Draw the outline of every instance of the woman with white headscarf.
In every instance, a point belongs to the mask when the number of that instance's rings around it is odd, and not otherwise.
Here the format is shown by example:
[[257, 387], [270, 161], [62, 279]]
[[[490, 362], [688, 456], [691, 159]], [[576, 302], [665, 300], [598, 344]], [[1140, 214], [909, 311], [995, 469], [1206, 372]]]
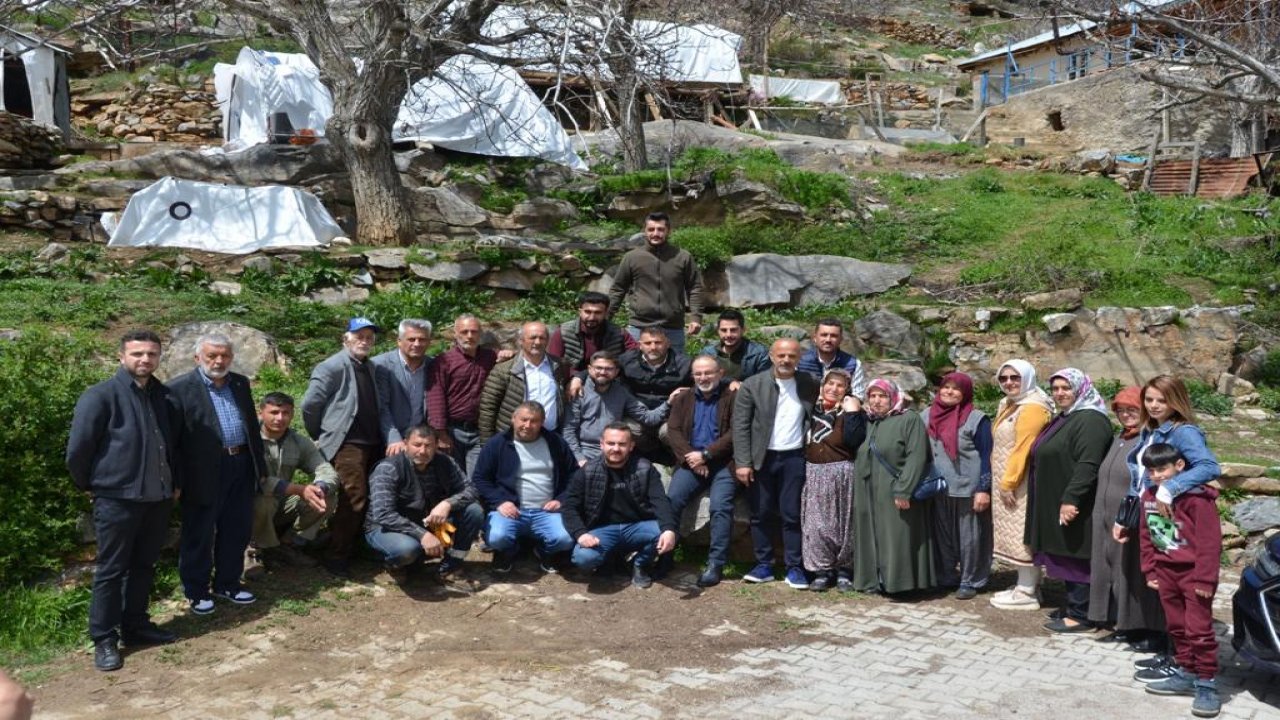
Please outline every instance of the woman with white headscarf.
[[1090, 592], [1092, 516], [1100, 465], [1111, 444], [1111, 426], [1105, 402], [1087, 375], [1076, 368], [1066, 368], [1050, 376], [1050, 393], [1058, 413], [1033, 443], [1028, 471], [1029, 501], [1024, 542], [1032, 551], [1036, 565], [1044, 569], [1046, 575], [1064, 581], [1067, 592], [1064, 612], [1043, 626], [1049, 631], [1061, 633], [1090, 632], [1095, 626], [1088, 618]]
[[993, 443], [991, 461], [996, 501], [992, 503], [994, 530], [994, 556], [1017, 569], [1017, 581], [1015, 587], [994, 594], [990, 601], [996, 608], [1035, 610], [1040, 608], [1039, 592], [1040, 574], [1033, 562], [1032, 554], [1023, 542], [1027, 503], [1026, 471], [1033, 443], [1053, 415], [1052, 399], [1037, 385], [1035, 368], [1026, 360], [1012, 359], [999, 368], [996, 379], [1005, 396], [1001, 401], [992, 427]]

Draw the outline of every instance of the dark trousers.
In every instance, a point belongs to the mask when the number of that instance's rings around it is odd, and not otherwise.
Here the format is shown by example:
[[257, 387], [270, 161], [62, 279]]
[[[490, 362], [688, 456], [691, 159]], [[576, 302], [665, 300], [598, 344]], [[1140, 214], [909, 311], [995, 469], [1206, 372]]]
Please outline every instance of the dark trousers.
[[119, 637], [118, 628], [129, 630], [141, 628], [149, 624], [148, 607], [155, 571], [155, 565], [166, 537], [173, 500], [144, 502], [98, 497], [93, 500], [92, 512], [98, 549], [89, 616], [89, 633], [94, 642], [109, 637]]
[[330, 543], [326, 557], [330, 560], [344, 563], [349, 561], [354, 552], [356, 542], [363, 532], [368, 492], [368, 476], [373, 467], [381, 458], [377, 447], [350, 444], [343, 444], [333, 458], [332, 463], [339, 478], [340, 490], [336, 511], [330, 522]]
[[1213, 627], [1213, 597], [1205, 598], [1196, 595], [1190, 577], [1192, 567], [1175, 567], [1159, 563], [1150, 577], [1157, 581], [1161, 605], [1165, 614], [1168, 633], [1173, 643], [1173, 652], [1177, 665], [1186, 672], [1200, 679], [1214, 679], [1218, 669], [1218, 646]]
[[805, 461], [802, 448], [794, 450], [766, 452], [762, 467], [754, 472], [754, 481], [748, 486], [748, 500], [751, 510], [751, 526], [752, 538], [757, 564], [773, 565], [775, 555], [773, 539], [780, 522], [784, 551], [784, 561], [787, 568], [803, 568], [801, 516], [801, 500], [805, 478]]
[[238, 589], [243, 571], [244, 553], [252, 534], [256, 481], [253, 462], [248, 452], [235, 455], [220, 455], [219, 460], [219, 484], [205, 504], [182, 502], [182, 523], [180, 544], [179, 573], [187, 599], [197, 600], [209, 597], [210, 575], [214, 591], [234, 591]]
[[1088, 615], [1090, 596], [1090, 583], [1064, 581], [1066, 592], [1066, 608], [1067, 616], [1074, 620], [1084, 623], [1089, 623]]

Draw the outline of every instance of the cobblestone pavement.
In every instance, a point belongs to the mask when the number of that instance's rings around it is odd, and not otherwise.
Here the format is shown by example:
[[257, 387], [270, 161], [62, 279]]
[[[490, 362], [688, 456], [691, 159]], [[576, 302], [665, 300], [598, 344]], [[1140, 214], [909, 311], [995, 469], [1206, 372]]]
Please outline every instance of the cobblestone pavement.
[[[514, 670], [485, 662], [485, 652], [501, 653], [502, 648], [477, 648], [470, 666], [451, 669], [429, 651], [433, 638], [468, 633], [465, 627], [438, 628], [382, 627], [352, 643], [349, 638], [314, 652], [272, 657], [287, 650], [288, 629], [265, 623], [251, 632], [220, 639], [221, 656], [210, 662], [145, 667], [134, 680], [114, 676], [110, 692], [86, 691], [84, 702], [58, 703], [42, 717], [305, 718], [322, 719], [433, 718], [720, 718], [787, 717], [866, 718], [1161, 718], [1189, 717], [1190, 698], [1151, 697], [1131, 678], [1133, 654], [1079, 635], [1053, 637], [1039, 630], [1041, 613], [1017, 613], [1026, 628], [999, 636], [987, 627], [993, 611], [985, 605], [938, 602], [832, 601], [771, 586], [758, 591], [785, 602], [775, 608], [793, 643], [751, 648], [751, 635], [730, 618], [711, 618], [685, 648], [654, 649], [667, 660], [642, 668], [608, 657], [585, 657], [581, 664], [533, 666]], [[1221, 638], [1223, 719], [1280, 718], [1280, 679], [1242, 667], [1225, 637]], [[540, 594], [538, 585], [495, 583], [460, 601], [477, 603], [477, 619], [497, 600], [532, 597], [550, 611], [572, 613], [573, 602], [593, 602], [589, 596]], [[704, 663], [685, 663], [693, 648], [728, 636], [746, 640], [739, 649]], [[397, 589], [377, 588], [359, 603], [375, 603]], [[236, 685], [203, 690], [208, 681], [236, 676]], [[536, 630], [512, 634], [511, 643], [531, 642]], [[683, 587], [656, 587], [651, 592], [689, 594]], [[727, 583], [715, 592], [740, 592]], [[1222, 595], [1228, 603], [1232, 588], [1224, 585]]]

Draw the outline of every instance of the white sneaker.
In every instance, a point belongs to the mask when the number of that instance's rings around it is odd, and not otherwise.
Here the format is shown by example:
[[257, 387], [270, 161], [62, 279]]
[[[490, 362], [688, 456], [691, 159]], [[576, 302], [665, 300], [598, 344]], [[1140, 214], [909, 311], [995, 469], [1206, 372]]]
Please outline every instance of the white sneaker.
[[990, 600], [992, 606], [1000, 609], [1021, 610], [1038, 610], [1040, 606], [1038, 592], [1029, 592], [1023, 588], [1016, 586], [1007, 590], [993, 594]]

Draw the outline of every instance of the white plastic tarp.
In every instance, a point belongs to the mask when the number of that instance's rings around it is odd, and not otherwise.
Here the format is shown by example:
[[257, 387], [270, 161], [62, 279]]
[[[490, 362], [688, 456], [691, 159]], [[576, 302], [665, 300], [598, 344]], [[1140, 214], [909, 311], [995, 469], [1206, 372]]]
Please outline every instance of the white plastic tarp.
[[545, 108], [515, 70], [467, 56], [455, 56], [443, 64], [435, 76], [420, 80], [411, 88], [401, 105], [393, 129], [395, 140], [424, 140], [450, 149], [478, 154], [514, 157], [539, 157], [582, 171], [588, 167], [572, 149], [569, 138], [553, 115]]
[[[798, 102], [833, 105], [844, 104], [846, 100], [838, 81], [803, 79], [769, 76], [767, 98], [786, 97]], [[751, 89], [763, 96], [765, 92], [765, 77], [753, 74], [749, 76]]]
[[325, 124], [333, 111], [332, 96], [320, 82], [318, 69], [305, 54], [267, 52], [245, 47], [240, 50], [235, 65], [219, 63], [213, 68], [217, 102], [222, 110], [224, 138], [235, 149], [267, 142], [270, 138], [270, 120], [277, 113], [286, 113], [293, 129], [309, 129], [323, 136]]
[[175, 247], [230, 254], [245, 254], [267, 248], [324, 246], [345, 234], [315, 196], [299, 189], [281, 186], [248, 187], [195, 182], [165, 177], [133, 195], [119, 218], [104, 216], [103, 223], [110, 234], [109, 246], [144, 247]]
[[[588, 167], [574, 151], [567, 134], [516, 71], [468, 56], [457, 56], [444, 63], [435, 75], [417, 82], [402, 101], [393, 129], [394, 140], [418, 140], [461, 151], [500, 157], [537, 157], [583, 171]], [[320, 81], [318, 71], [306, 55], [263, 52], [243, 48], [235, 66], [220, 64], [215, 67], [215, 90], [224, 115], [224, 136], [231, 151], [270, 140], [269, 119], [276, 113], [286, 113], [294, 129], [308, 128], [321, 137], [334, 108], [331, 94]]]
[[[611, 71], [598, 57], [602, 52], [591, 48], [605, 48], [612, 44], [621, 27], [615, 23], [605, 24], [595, 16], [571, 17], [547, 12], [534, 7], [501, 5], [488, 19], [480, 33], [487, 37], [503, 37], [536, 27], [537, 32], [500, 46], [477, 45], [489, 54], [511, 59], [533, 60], [543, 58], [555, 58], [560, 62], [526, 65], [527, 69], [610, 79]], [[638, 20], [633, 23], [632, 39], [644, 49], [638, 61], [641, 74], [650, 78], [675, 82], [741, 85], [744, 80], [737, 53], [742, 41], [740, 36], [711, 24], [680, 25], [650, 20]]]
[[[35, 122], [51, 127], [61, 127], [55, 115], [55, 97], [65, 95], [66, 91], [59, 92], [58, 84], [59, 78], [57, 70], [58, 62], [57, 51], [34, 38], [0, 27], [0, 62], [15, 55], [22, 63], [32, 106], [32, 118]], [[5, 86], [7, 72], [0, 65], [0, 110], [5, 110]]]

